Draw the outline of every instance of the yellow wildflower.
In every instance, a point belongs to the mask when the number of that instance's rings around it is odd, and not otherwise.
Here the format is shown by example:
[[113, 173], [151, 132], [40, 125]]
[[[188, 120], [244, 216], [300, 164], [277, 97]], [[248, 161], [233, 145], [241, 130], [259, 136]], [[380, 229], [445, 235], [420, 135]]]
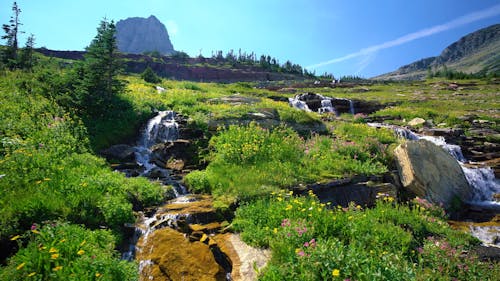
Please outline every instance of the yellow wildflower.
[[28, 274], [28, 277], [32, 277], [32, 276], [36, 275], [36, 272], [32, 272]]
[[36, 184], [41, 184], [42, 182], [43, 181], [40, 180], [36, 181]]
[[52, 269], [54, 271], [58, 271], [62, 269], [64, 267], [62, 266], [57, 266]]
[[102, 275], [98, 272], [96, 272], [95, 275], [95, 277], [99, 277]]
[[278, 229], [276, 228], [274, 228], [273, 231], [276, 235], [278, 233]]
[[52, 179], [48, 178], [44, 178], [44, 181], [50, 181]]
[[359, 210], [363, 208], [359, 205], [357, 205], [356, 208], [357, 209]]
[[200, 240], [200, 242], [203, 242], [208, 239], [208, 236], [205, 234], [203, 234]]
[[293, 206], [289, 204], [290, 205], [286, 205], [288, 206], [284, 209], [287, 211], [292, 209], [293, 207]]
[[9, 240], [14, 241], [20, 238], [22, 236], [19, 235], [17, 235], [13, 237]]
[[80, 243], [79, 247], [80, 245], [80, 247], [86, 244], [86, 240], [84, 240]]
[[34, 229], [30, 231], [35, 234], [40, 234], [40, 232], [38, 230]]
[[20, 264], [16, 267], [16, 270], [20, 270], [24, 267], [26, 263], [24, 262]]
[[49, 253], [56, 253], [58, 250], [53, 247], [51, 247], [49, 251]]
[[289, 191], [288, 195], [289, 193], [289, 195], [293, 195], [293, 191]]
[[302, 249], [300, 248], [296, 248], [295, 251], [295, 253], [299, 253]]
[[278, 197], [277, 199], [280, 203], [283, 199], [281, 197]]
[[57, 259], [59, 256], [60, 255], [56, 253], [51, 255], [51, 259]]
[[85, 251], [81, 249], [77, 252], [78, 255], [82, 255], [86, 252]]
[[340, 276], [340, 272], [339, 269], [336, 269], [332, 270], [332, 275], [333, 277], [337, 277]]

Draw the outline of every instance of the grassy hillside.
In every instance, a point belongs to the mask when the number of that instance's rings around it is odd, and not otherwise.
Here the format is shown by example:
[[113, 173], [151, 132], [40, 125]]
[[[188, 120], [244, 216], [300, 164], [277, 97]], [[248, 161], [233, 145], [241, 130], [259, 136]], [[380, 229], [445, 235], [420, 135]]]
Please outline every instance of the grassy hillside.
[[474, 32], [467, 35], [445, 48], [439, 56], [426, 58], [401, 67], [395, 71], [375, 77], [375, 79], [386, 80], [420, 80], [426, 77], [430, 71], [434, 71], [442, 70], [445, 66], [448, 70], [470, 74], [478, 73], [484, 75], [498, 75], [500, 68], [500, 38], [500, 25], [498, 24]]

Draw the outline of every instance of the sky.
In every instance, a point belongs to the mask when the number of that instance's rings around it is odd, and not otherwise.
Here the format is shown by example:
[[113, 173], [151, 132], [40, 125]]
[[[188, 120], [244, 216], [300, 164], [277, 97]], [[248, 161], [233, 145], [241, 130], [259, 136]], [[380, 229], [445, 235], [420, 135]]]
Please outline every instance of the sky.
[[[500, 22], [500, 1], [494, 0], [271, 0], [104, 0], [69, 1], [65, 0], [17, 0], [18, 5], [21, 9], [20, 21], [25, 32], [20, 42], [24, 42], [27, 35], [34, 34], [36, 46], [59, 50], [84, 50], [95, 36], [98, 24], [104, 18], [116, 21], [130, 17], [148, 17], [153, 14], [167, 27], [174, 49], [185, 52], [192, 56], [211, 56], [212, 51], [221, 50], [225, 53], [231, 49], [270, 55], [283, 63], [288, 59], [320, 74], [326, 72], [338, 77], [345, 75], [355, 75], [368, 78], [391, 71], [419, 59], [439, 55], [444, 48], [469, 33]], [[12, 0], [0, 0], [0, 23], [7, 23], [12, 13]]]

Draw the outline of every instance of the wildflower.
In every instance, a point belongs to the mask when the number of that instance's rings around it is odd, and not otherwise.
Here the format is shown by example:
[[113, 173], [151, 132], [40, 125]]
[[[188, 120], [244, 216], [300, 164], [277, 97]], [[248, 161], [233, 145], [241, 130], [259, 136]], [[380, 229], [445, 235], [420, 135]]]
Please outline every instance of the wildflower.
[[36, 184], [41, 184], [42, 182], [43, 181], [40, 180], [36, 181]]
[[359, 205], [357, 205], [356, 208], [357, 209], [359, 210], [363, 208]]
[[48, 178], [45, 178], [42, 180], [46, 181], [50, 181], [52, 179]]
[[332, 270], [332, 275], [333, 277], [337, 277], [340, 276], [340, 272], [339, 269], [336, 269]]
[[19, 235], [17, 235], [13, 237], [9, 240], [14, 241], [20, 238], [22, 236]]
[[35, 234], [39, 234], [41, 233], [37, 230], [35, 229], [30, 231]]
[[16, 270], [20, 270], [24, 267], [26, 263], [24, 262], [20, 264], [16, 267]]
[[58, 242], [63, 243], [67, 240], [66, 239], [62, 239]]
[[103, 275], [102, 274], [98, 272], [96, 272], [95, 275], [95, 277], [99, 277]]
[[31, 230], [36, 230], [37, 229], [37, 225], [34, 223], [33, 225], [32, 223]]
[[276, 228], [274, 228], [273, 231], [274, 234], [277, 234], [278, 233], [278, 229]]
[[290, 196], [293, 195], [293, 191], [289, 191], [289, 193], [288, 193]]
[[49, 253], [56, 253], [57, 251], [58, 250], [53, 247], [51, 247], [49, 251]]
[[56, 253], [51, 255], [51, 259], [56, 259], [60, 256], [58, 255], [60, 254]]
[[86, 252], [85, 251], [81, 249], [77, 252], [78, 255], [82, 255]]
[[80, 247], [86, 244], [86, 240], [84, 240], [80, 243], [79, 247], [80, 245]]
[[58, 271], [62, 269], [64, 267], [62, 266], [57, 266], [52, 269], [54, 271]]
[[288, 206], [284, 209], [287, 211], [291, 210], [293, 207], [293, 206], [289, 204], [290, 205], [286, 205]]
[[32, 276], [36, 275], [36, 272], [32, 272], [28, 274], [28, 277], [32, 277]]

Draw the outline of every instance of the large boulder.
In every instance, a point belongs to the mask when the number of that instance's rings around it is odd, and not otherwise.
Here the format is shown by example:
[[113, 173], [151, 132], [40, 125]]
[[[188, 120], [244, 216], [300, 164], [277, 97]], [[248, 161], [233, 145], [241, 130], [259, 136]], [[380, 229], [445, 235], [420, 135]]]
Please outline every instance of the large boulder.
[[139, 241], [139, 245], [146, 243], [143, 249], [137, 253], [137, 260], [148, 261], [142, 265], [143, 267], [141, 274], [142, 280], [204, 280], [208, 281], [225, 280], [225, 272], [216, 261], [209, 246], [199, 241], [191, 242], [181, 233], [168, 227], [153, 232], [145, 242], [142, 238]]
[[398, 146], [394, 151], [401, 180], [404, 187], [416, 195], [437, 204], [441, 203], [448, 209], [456, 203], [470, 201], [472, 197], [472, 189], [469, 185], [467, 180], [461, 167], [455, 159], [446, 151], [442, 148], [426, 140], [420, 140], [418, 141], [408, 141]]

